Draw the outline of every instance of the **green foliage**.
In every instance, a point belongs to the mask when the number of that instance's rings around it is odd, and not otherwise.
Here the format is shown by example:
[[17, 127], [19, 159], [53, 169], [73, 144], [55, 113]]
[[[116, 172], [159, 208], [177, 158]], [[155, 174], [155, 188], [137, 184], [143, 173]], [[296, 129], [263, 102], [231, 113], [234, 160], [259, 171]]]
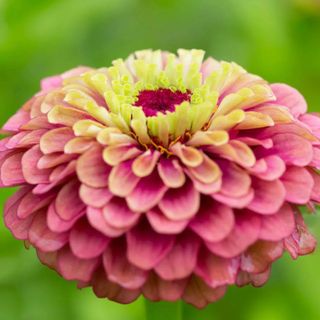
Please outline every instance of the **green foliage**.
[[[320, 110], [320, 41], [320, 10], [317, 0], [223, 0], [89, 0], [0, 0], [0, 101], [1, 105], [0, 125], [30, 97], [38, 90], [40, 78], [58, 73], [78, 65], [105, 66], [114, 58], [125, 57], [134, 50], [145, 48], [159, 48], [175, 51], [178, 47], [206, 49], [207, 54], [225, 60], [234, 60], [252, 72], [260, 75], [272, 82], [286, 82], [298, 88], [306, 97], [312, 111]], [[26, 250], [21, 242], [15, 240], [0, 222], [0, 320], [65, 320], [69, 319], [86, 320], [146, 320], [144, 300], [140, 299], [132, 305], [124, 306], [96, 298], [89, 289], [77, 290], [74, 284], [66, 282], [53, 272], [42, 266], [37, 260], [33, 250]], [[320, 293], [320, 252], [292, 263], [288, 256], [276, 263], [270, 282], [263, 289], [242, 288], [231, 288], [224, 299], [202, 311], [184, 305], [182, 312], [183, 319], [206, 320], [210, 319], [269, 320], [320, 319], [319, 297]], [[320, 226], [319, 217], [309, 216], [308, 221], [314, 233], [320, 237]], [[163, 309], [157, 308], [165, 320], [173, 305], [162, 304]], [[12, 191], [0, 190], [0, 208]]]

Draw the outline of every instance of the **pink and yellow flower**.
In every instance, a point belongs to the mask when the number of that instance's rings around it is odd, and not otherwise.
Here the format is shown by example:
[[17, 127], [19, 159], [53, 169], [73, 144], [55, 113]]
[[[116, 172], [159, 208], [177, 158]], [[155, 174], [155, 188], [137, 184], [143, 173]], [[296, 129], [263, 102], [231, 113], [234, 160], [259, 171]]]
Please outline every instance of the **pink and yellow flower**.
[[204, 52], [200, 50], [179, 50], [177, 55], [165, 52], [146, 50], [132, 54], [127, 60], [116, 60], [111, 67], [98, 69], [82, 67], [42, 81], [41, 91], [29, 100], [2, 128], [8, 134], [0, 143], [0, 183], [1, 187], [20, 186], [19, 190], [6, 202], [4, 213], [5, 223], [15, 237], [25, 241], [35, 248], [41, 261], [58, 272], [65, 279], [78, 281], [80, 287], [92, 286], [96, 295], [123, 303], [130, 303], [142, 295], [153, 301], [181, 299], [201, 308], [222, 297], [230, 284], [262, 286], [268, 279], [272, 263], [286, 251], [294, 258], [313, 252], [316, 242], [306, 227], [298, 206], [305, 205], [312, 209], [320, 199], [320, 177], [317, 171], [320, 167], [320, 118], [315, 114], [307, 114], [307, 104], [299, 92], [285, 84], [269, 84], [264, 80], [247, 72], [237, 64], [217, 61], [211, 58], [204, 60]]

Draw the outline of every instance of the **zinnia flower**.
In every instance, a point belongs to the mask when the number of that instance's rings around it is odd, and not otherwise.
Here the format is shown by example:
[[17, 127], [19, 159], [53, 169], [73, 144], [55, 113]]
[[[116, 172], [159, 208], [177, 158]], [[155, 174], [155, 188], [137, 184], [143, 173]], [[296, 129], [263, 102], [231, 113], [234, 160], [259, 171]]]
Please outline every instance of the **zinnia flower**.
[[182, 299], [200, 308], [222, 297], [230, 284], [261, 286], [267, 281], [272, 263], [286, 251], [294, 258], [314, 251], [316, 241], [308, 231], [298, 207], [305, 204], [311, 211], [320, 199], [320, 176], [316, 170], [320, 168], [320, 118], [315, 114], [306, 114], [306, 102], [299, 92], [284, 84], [269, 84], [259, 77], [248, 73], [237, 64], [217, 61], [212, 58], [203, 61], [204, 52], [200, 50], [179, 50], [177, 55], [165, 52], [147, 50], [134, 53], [125, 60], [116, 60], [111, 67], [98, 69], [81, 67], [58, 76], [45, 79], [41, 82], [41, 91], [29, 100], [2, 128], [8, 134], [0, 143], [1, 186], [21, 186], [6, 204], [4, 214], [5, 223], [15, 237], [34, 247], [41, 261], [58, 272], [65, 279], [78, 281], [79, 287], [91, 286], [98, 297], [105, 297], [121, 303], [130, 303], [142, 295], [153, 301]]

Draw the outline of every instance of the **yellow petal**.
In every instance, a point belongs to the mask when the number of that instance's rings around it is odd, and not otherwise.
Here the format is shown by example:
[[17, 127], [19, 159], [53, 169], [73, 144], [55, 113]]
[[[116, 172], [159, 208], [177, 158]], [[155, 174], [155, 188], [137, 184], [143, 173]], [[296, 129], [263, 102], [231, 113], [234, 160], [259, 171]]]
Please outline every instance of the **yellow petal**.
[[192, 120], [190, 116], [190, 103], [188, 102], [183, 102], [183, 103], [176, 107], [175, 111], [173, 114], [175, 118], [175, 122], [174, 135], [173, 133], [174, 139], [175, 139], [183, 135], [186, 131], [190, 130], [191, 126]]
[[164, 115], [158, 115], [158, 119], [159, 127], [158, 125], [159, 133], [159, 140], [162, 145], [162, 146], [167, 147], [169, 142], [169, 125], [167, 119], [168, 118]]
[[90, 84], [102, 95], [109, 89], [110, 89], [110, 86], [108, 78], [106, 74], [102, 72], [88, 72], [82, 76], [85, 80], [86, 82]]
[[137, 136], [140, 143], [143, 144], [147, 144], [151, 143], [151, 140], [148, 133], [148, 130], [146, 121], [147, 121], [144, 113], [141, 108], [137, 107], [133, 107], [132, 110], [132, 115], [131, 126], [133, 130]]
[[177, 143], [170, 147], [170, 151], [177, 155], [180, 159], [186, 166], [195, 167], [199, 166], [202, 163], [203, 159], [203, 153], [199, 150], [190, 146], [186, 146], [181, 144], [182, 143]]
[[255, 164], [256, 160], [255, 156], [253, 152], [249, 146], [244, 143], [240, 141], [234, 140], [233, 140], [229, 142], [229, 143], [222, 146], [214, 146], [208, 147], [208, 151], [214, 154], [217, 154], [224, 158], [231, 160], [243, 166], [244, 167], [251, 167]]
[[119, 129], [115, 128], [106, 128], [99, 132], [99, 133], [97, 137], [97, 141], [103, 145], [108, 145], [127, 144], [137, 144], [136, 140], [134, 139], [130, 136], [121, 132]]
[[83, 153], [96, 143], [94, 139], [93, 138], [83, 137], [77, 137], [73, 139], [69, 141], [68, 141], [64, 147], [64, 152], [67, 154], [73, 154], [73, 153], [77, 154], [81, 154]]
[[81, 120], [74, 124], [73, 129], [76, 136], [92, 137], [96, 137], [101, 130], [105, 128], [103, 125], [95, 121], [91, 120]]
[[64, 93], [58, 90], [54, 90], [54, 91], [47, 93], [41, 105], [41, 112], [46, 114], [47, 113], [56, 105], [63, 103], [63, 102], [65, 95]]
[[70, 104], [83, 110], [87, 111], [87, 107], [90, 102], [96, 104], [96, 101], [88, 94], [82, 90], [82, 88], [78, 89], [74, 89], [66, 90], [67, 92], [65, 96], [64, 101]]
[[223, 61], [217, 65], [215, 70], [206, 78], [205, 82], [209, 87], [211, 91], [217, 91], [220, 93], [222, 93], [229, 87], [242, 75], [246, 72], [243, 68], [238, 65], [234, 63], [230, 63]]
[[254, 129], [268, 127], [275, 125], [273, 120], [269, 115], [257, 112], [251, 111], [249, 112], [245, 112], [245, 117], [243, 121], [239, 124], [238, 124], [236, 128], [242, 130], [250, 129]]
[[150, 149], [144, 153], [139, 156], [134, 160], [132, 165], [132, 169], [135, 175], [139, 177], [144, 177], [150, 175], [153, 171], [160, 156], [160, 153], [157, 151], [152, 152]]
[[126, 145], [115, 145], [106, 147], [103, 152], [103, 158], [106, 163], [112, 166], [118, 165], [120, 163], [126, 160], [131, 159], [141, 154], [143, 152], [142, 151], [131, 145], [130, 145], [124, 144]]
[[49, 123], [56, 124], [60, 124], [71, 127], [77, 122], [84, 119], [88, 118], [87, 114], [79, 110], [61, 105], [57, 105], [50, 110], [48, 114], [48, 119]]
[[255, 107], [255, 111], [260, 112], [267, 115], [271, 117], [275, 123], [290, 123], [294, 121], [294, 119], [288, 109], [282, 106], [276, 105], [263, 105], [256, 108]]
[[214, 118], [220, 115], [225, 115], [233, 110], [238, 109], [247, 109], [256, 105], [266, 102], [273, 101], [275, 97], [270, 87], [266, 85], [255, 85], [249, 88], [241, 88], [238, 92], [229, 94], [223, 99], [218, 108], [214, 116]]
[[189, 168], [189, 172], [198, 180], [203, 183], [208, 184], [212, 183], [218, 180], [221, 176], [221, 171], [218, 165], [212, 160], [207, 156], [204, 156], [204, 160], [203, 161], [199, 166], [191, 168]]
[[242, 109], [238, 109], [231, 111], [229, 114], [225, 115], [218, 116], [213, 119], [209, 128], [209, 130], [228, 130], [232, 128], [237, 124], [243, 121], [245, 117], [245, 113]]
[[227, 132], [223, 130], [216, 130], [212, 131], [200, 131], [196, 132], [193, 136], [187, 143], [188, 145], [193, 146], [211, 145], [220, 146], [226, 144], [229, 140], [229, 136]]

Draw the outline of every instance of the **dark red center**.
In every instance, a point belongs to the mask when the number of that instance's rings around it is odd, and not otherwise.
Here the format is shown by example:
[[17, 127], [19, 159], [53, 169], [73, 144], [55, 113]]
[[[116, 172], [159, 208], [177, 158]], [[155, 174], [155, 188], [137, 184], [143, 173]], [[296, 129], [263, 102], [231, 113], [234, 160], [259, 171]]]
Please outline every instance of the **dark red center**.
[[139, 93], [138, 98], [134, 105], [137, 106], [141, 106], [146, 116], [155, 116], [159, 112], [164, 113], [167, 111], [171, 112], [175, 111], [175, 106], [180, 104], [185, 101], [190, 101], [191, 95], [190, 90], [184, 93], [180, 91], [173, 91], [169, 89], [159, 89], [155, 90], [144, 90]]

